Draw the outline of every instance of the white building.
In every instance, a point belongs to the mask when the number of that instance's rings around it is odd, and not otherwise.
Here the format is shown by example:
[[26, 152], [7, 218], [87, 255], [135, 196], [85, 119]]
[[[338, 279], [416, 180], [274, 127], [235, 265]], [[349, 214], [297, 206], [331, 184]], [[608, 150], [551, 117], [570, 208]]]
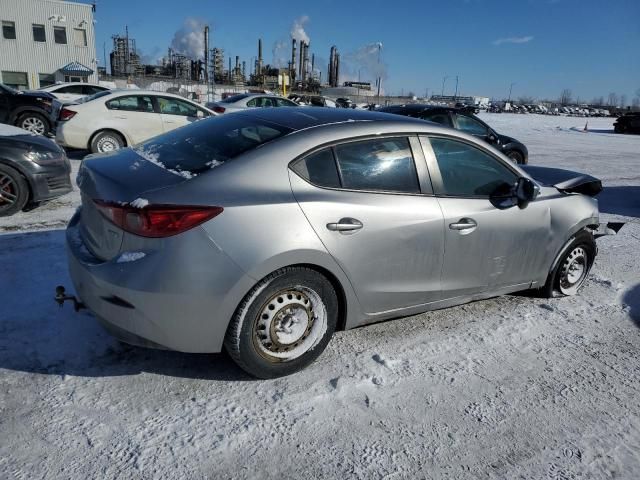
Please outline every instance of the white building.
[[95, 43], [93, 8], [91, 4], [57, 0], [0, 0], [0, 82], [18, 89], [34, 89], [59, 82], [70, 81], [97, 82], [97, 61]]

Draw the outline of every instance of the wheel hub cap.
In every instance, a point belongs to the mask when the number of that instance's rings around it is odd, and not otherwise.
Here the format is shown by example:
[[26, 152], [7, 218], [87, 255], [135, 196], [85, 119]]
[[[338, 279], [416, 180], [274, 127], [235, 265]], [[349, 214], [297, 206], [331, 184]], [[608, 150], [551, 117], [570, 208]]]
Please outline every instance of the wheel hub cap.
[[0, 206], [6, 206], [14, 204], [17, 198], [15, 185], [12, 179], [7, 175], [0, 175]]
[[29, 118], [25, 119], [22, 124], [22, 128], [33, 133], [40, 134], [44, 133], [45, 127], [43, 123], [40, 119], [36, 118]]
[[562, 273], [560, 279], [560, 289], [562, 293], [569, 294], [575, 293], [585, 279], [587, 272], [588, 259], [587, 252], [581, 247], [577, 247], [571, 251], [571, 252], [566, 258], [562, 268]]

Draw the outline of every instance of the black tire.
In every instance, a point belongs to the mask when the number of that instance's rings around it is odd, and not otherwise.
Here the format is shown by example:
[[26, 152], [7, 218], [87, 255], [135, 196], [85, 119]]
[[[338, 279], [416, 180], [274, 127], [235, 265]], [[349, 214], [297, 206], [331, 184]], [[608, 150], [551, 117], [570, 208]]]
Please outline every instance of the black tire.
[[524, 157], [522, 153], [516, 150], [511, 150], [506, 153], [506, 156], [512, 160], [516, 164], [520, 165], [524, 164]]
[[[321, 274], [305, 267], [288, 267], [276, 271], [263, 279], [247, 294], [237, 309], [226, 332], [224, 344], [226, 350], [237, 365], [253, 376], [264, 379], [285, 376], [301, 370], [313, 362], [325, 349], [335, 330], [338, 317], [338, 299], [332, 284]], [[278, 330], [284, 328], [289, 331]]]
[[90, 143], [90, 150], [94, 153], [104, 153], [118, 150], [125, 147], [126, 143], [122, 135], [113, 130], [102, 130], [94, 135]]
[[622, 125], [616, 124], [614, 126], [614, 132], [620, 134], [625, 133], [625, 129]]
[[18, 127], [38, 135], [45, 135], [50, 131], [51, 127], [47, 118], [42, 114], [35, 112], [25, 112], [18, 117], [16, 124]]
[[[558, 262], [550, 273], [544, 286], [541, 290], [543, 296], [549, 298], [560, 296], [566, 296], [575, 295], [584, 283], [594, 262], [597, 252], [597, 247], [593, 235], [588, 231], [582, 230], [573, 237], [573, 239], [564, 250]], [[582, 265], [577, 265], [585, 270], [576, 281], [575, 284], [563, 284], [564, 277], [567, 273], [567, 269], [571, 267], [573, 262], [577, 260], [576, 253], [582, 250], [586, 256]]]
[[26, 180], [18, 171], [4, 164], [0, 164], [0, 217], [10, 216], [22, 210], [28, 202], [29, 196], [29, 188]]

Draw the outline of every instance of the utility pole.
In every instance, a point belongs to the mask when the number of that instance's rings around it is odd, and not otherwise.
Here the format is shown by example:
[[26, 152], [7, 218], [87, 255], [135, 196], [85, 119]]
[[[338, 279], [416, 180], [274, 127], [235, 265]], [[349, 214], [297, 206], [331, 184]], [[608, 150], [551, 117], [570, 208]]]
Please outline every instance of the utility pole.
[[441, 97], [445, 96], [444, 95], [444, 91], [445, 85], [446, 80], [450, 77], [444, 75], [442, 85]]
[[428, 94], [429, 88], [427, 88], [429, 87], [425, 88], [425, 99], [428, 99]]
[[457, 74], [456, 77], [456, 81], [455, 94], [454, 99], [457, 100], [458, 90], [458, 84], [459, 78]]
[[381, 81], [381, 77], [379, 73], [380, 71], [380, 59], [381, 53], [382, 43], [378, 42], [378, 57], [377, 61], [378, 65], [378, 72], [377, 93], [377, 103], [380, 104], [380, 97]]
[[514, 85], [516, 85], [515, 81], [514, 83], [513, 81], [510, 85], [508, 100], [506, 101], [510, 102], [511, 95], [512, 93], [512, 89]]

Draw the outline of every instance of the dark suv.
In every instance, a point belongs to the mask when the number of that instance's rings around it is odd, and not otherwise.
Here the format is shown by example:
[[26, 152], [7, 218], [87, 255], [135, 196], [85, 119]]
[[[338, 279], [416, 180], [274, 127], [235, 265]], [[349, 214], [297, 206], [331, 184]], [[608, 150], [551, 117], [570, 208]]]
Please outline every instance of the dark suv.
[[43, 135], [47, 133], [51, 130], [51, 123], [49, 119], [52, 103], [55, 98], [51, 93], [40, 91], [18, 91], [0, 83], [0, 123], [8, 124], [17, 126], [34, 134]]
[[614, 124], [614, 131], [617, 133], [640, 133], [640, 112], [630, 112], [617, 118]]
[[427, 105], [421, 104], [408, 104], [404, 105], [395, 105], [379, 108], [377, 111], [419, 118], [460, 130], [477, 137], [481, 138], [495, 147], [517, 164], [528, 164], [528, 151], [524, 144], [515, 139], [498, 133], [472, 113], [473, 109], [467, 107], [459, 108]]

